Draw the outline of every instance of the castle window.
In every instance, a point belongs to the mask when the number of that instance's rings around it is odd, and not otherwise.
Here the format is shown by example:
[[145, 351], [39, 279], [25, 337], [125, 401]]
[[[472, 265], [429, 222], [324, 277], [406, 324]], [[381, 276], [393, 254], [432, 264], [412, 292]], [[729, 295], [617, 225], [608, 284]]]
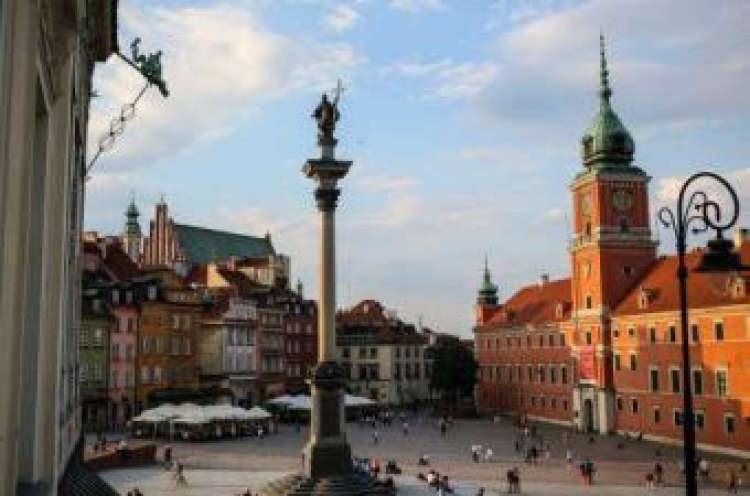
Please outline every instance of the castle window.
[[677, 426], [682, 426], [683, 424], [683, 416], [681, 411], [677, 409], [673, 410], [673, 415], [674, 425]]
[[629, 226], [627, 218], [623, 217], [620, 220], [620, 232], [623, 233], [628, 233], [629, 231]]
[[653, 412], [653, 423], [655, 424], [659, 424], [661, 419], [661, 416], [659, 407], [654, 407]]
[[592, 298], [589, 294], [585, 298], [585, 308], [587, 309], [591, 309], [593, 305]]
[[691, 333], [693, 342], [698, 342], [700, 341], [700, 337], [699, 328], [698, 324], [692, 324], [691, 327]]
[[724, 422], [725, 430], [726, 434], [730, 436], [734, 434], [735, 430], [735, 418], [733, 414], [725, 414], [724, 417]]
[[676, 328], [674, 325], [670, 325], [669, 328], [669, 340], [671, 343], [675, 343], [676, 341]]
[[633, 414], [638, 413], [639, 408], [638, 401], [637, 399], [633, 398], [631, 398], [631, 410]]
[[715, 338], [718, 341], [723, 341], [724, 339], [724, 327], [722, 322], [715, 322], [714, 324]]
[[653, 392], [659, 392], [659, 375], [658, 368], [654, 367], [650, 367], [649, 373], [650, 389]]
[[670, 377], [671, 389], [672, 393], [680, 393], [681, 389], [680, 373], [680, 369], [676, 368], [672, 368], [670, 371]]
[[705, 413], [701, 411], [697, 411], [699, 412], [695, 412], [695, 424], [698, 429], [703, 430], [705, 426]]
[[586, 237], [590, 237], [592, 232], [591, 223], [590, 221], [587, 221], [585, 225], [585, 235]]
[[656, 343], [657, 339], [657, 335], [656, 328], [652, 326], [652, 327], [649, 328], [649, 338], [651, 343]]
[[623, 271], [624, 275], [629, 276], [631, 275], [633, 271], [633, 267], [629, 265], [627, 265], [623, 267]]
[[617, 408], [618, 411], [622, 411], [623, 407], [623, 401], [622, 397], [618, 396], [616, 400]]

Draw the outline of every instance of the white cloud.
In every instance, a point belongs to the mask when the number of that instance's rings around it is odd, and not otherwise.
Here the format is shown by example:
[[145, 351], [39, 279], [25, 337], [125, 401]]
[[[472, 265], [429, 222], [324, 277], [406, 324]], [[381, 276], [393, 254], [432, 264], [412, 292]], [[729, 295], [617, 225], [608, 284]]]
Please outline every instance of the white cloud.
[[336, 33], [340, 33], [353, 28], [360, 17], [360, 15], [355, 9], [348, 5], [340, 4], [330, 7], [324, 18], [324, 24], [326, 28]]
[[562, 208], [558, 207], [552, 207], [544, 212], [535, 219], [534, 225], [537, 226], [549, 223], [559, 223], [565, 219], [566, 213]]
[[445, 6], [443, 0], [389, 0], [388, 6], [392, 9], [416, 13], [421, 12], [440, 9]]
[[[113, 149], [102, 160], [125, 162], [128, 167], [142, 166], [185, 151], [196, 144], [223, 136], [241, 119], [273, 98], [295, 91], [308, 91], [312, 88], [326, 87], [334, 80], [357, 65], [361, 61], [352, 46], [344, 43], [323, 44], [282, 36], [263, 27], [256, 18], [251, 7], [242, 4], [220, 3], [205, 7], [167, 8], [158, 4], [123, 4], [120, 21], [122, 33], [136, 33], [143, 38], [141, 49], [145, 52], [163, 50], [164, 77], [170, 89], [170, 96], [164, 100], [155, 90], [148, 92], [137, 107], [135, 115]], [[95, 142], [124, 103], [131, 101], [144, 84], [140, 76], [115, 57], [96, 72], [95, 87], [101, 98], [95, 100], [90, 125], [90, 138]], [[325, 50], [326, 57], [322, 58], [313, 55]], [[128, 43], [121, 43], [125, 52]]]
[[654, 3], [649, 0], [611, 0], [606, 2], [584, 2], [577, 6], [538, 17], [514, 27], [498, 38], [496, 55], [491, 58], [500, 68], [498, 76], [480, 100], [480, 107], [501, 122], [517, 126], [522, 123], [547, 124], [559, 129], [563, 120], [593, 112], [598, 84], [598, 35], [602, 27], [607, 37], [611, 84], [614, 90], [614, 107], [621, 110], [626, 124], [651, 124], [668, 125], [673, 122], [712, 125], [718, 117], [739, 116], [750, 110], [750, 94], [743, 90], [750, 82], [750, 63], [740, 55], [750, 50], [750, 36], [745, 20], [750, 14], [750, 4], [720, 1], [712, 4], [697, 1], [669, 0]]
[[431, 87], [430, 96], [441, 98], [463, 98], [476, 96], [491, 84], [498, 75], [498, 66], [492, 62], [458, 62], [450, 58], [445, 58], [440, 60], [426, 62], [404, 61], [394, 64], [390, 71], [405, 76], [426, 79]]
[[412, 187], [418, 184], [418, 180], [416, 178], [409, 176], [370, 175], [356, 178], [353, 182], [353, 186], [356, 191], [375, 194], [390, 192]]

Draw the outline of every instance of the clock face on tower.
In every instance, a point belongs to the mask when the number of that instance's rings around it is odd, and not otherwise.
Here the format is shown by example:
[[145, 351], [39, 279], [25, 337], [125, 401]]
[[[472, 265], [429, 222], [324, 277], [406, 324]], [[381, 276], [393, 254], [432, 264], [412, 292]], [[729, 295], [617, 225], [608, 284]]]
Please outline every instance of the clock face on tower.
[[631, 210], [633, 206], [633, 196], [629, 191], [620, 189], [613, 192], [613, 205], [616, 210], [620, 212], [627, 212]]
[[582, 212], [585, 217], [589, 217], [591, 215], [592, 203], [591, 195], [589, 194], [585, 194], [582, 198], [582, 204], [581, 202]]

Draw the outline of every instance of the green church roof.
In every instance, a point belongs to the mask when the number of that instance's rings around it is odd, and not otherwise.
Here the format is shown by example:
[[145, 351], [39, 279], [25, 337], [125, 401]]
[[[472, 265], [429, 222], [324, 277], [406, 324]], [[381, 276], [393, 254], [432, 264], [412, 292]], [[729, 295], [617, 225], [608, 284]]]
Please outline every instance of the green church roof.
[[276, 254], [269, 236], [263, 237], [258, 237], [175, 223], [174, 226], [179, 243], [184, 252], [188, 262], [195, 264], [203, 264], [221, 260], [225, 260], [231, 257], [263, 257]]
[[627, 166], [632, 162], [635, 149], [635, 145], [632, 137], [611, 106], [610, 99], [612, 92], [609, 86], [607, 63], [605, 54], [604, 39], [603, 34], [600, 39], [600, 65], [600, 109], [582, 138], [584, 164], [588, 166], [597, 166], [602, 165], [609, 166], [618, 164]]

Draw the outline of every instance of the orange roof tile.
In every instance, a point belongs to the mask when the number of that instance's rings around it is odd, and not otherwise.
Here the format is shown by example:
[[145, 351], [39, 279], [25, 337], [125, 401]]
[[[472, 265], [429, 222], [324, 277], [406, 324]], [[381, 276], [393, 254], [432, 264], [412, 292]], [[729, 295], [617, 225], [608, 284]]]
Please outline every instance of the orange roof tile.
[[571, 303], [571, 282], [569, 278], [526, 286], [518, 291], [497, 309], [486, 325], [492, 327], [531, 325], [538, 325], [566, 320], [570, 317]]
[[[658, 258], [644, 276], [615, 308], [613, 315], [629, 315], [679, 310], [679, 286], [677, 282], [678, 255], [671, 255]], [[703, 308], [717, 306], [750, 303], [750, 292], [743, 290], [738, 296], [732, 293], [729, 282], [735, 277], [730, 274], [705, 274], [694, 271], [701, 259], [702, 251], [694, 250], [686, 255], [686, 264], [689, 270], [687, 295], [689, 308]], [[750, 264], [750, 242], [743, 242], [740, 251], [743, 264]]]

